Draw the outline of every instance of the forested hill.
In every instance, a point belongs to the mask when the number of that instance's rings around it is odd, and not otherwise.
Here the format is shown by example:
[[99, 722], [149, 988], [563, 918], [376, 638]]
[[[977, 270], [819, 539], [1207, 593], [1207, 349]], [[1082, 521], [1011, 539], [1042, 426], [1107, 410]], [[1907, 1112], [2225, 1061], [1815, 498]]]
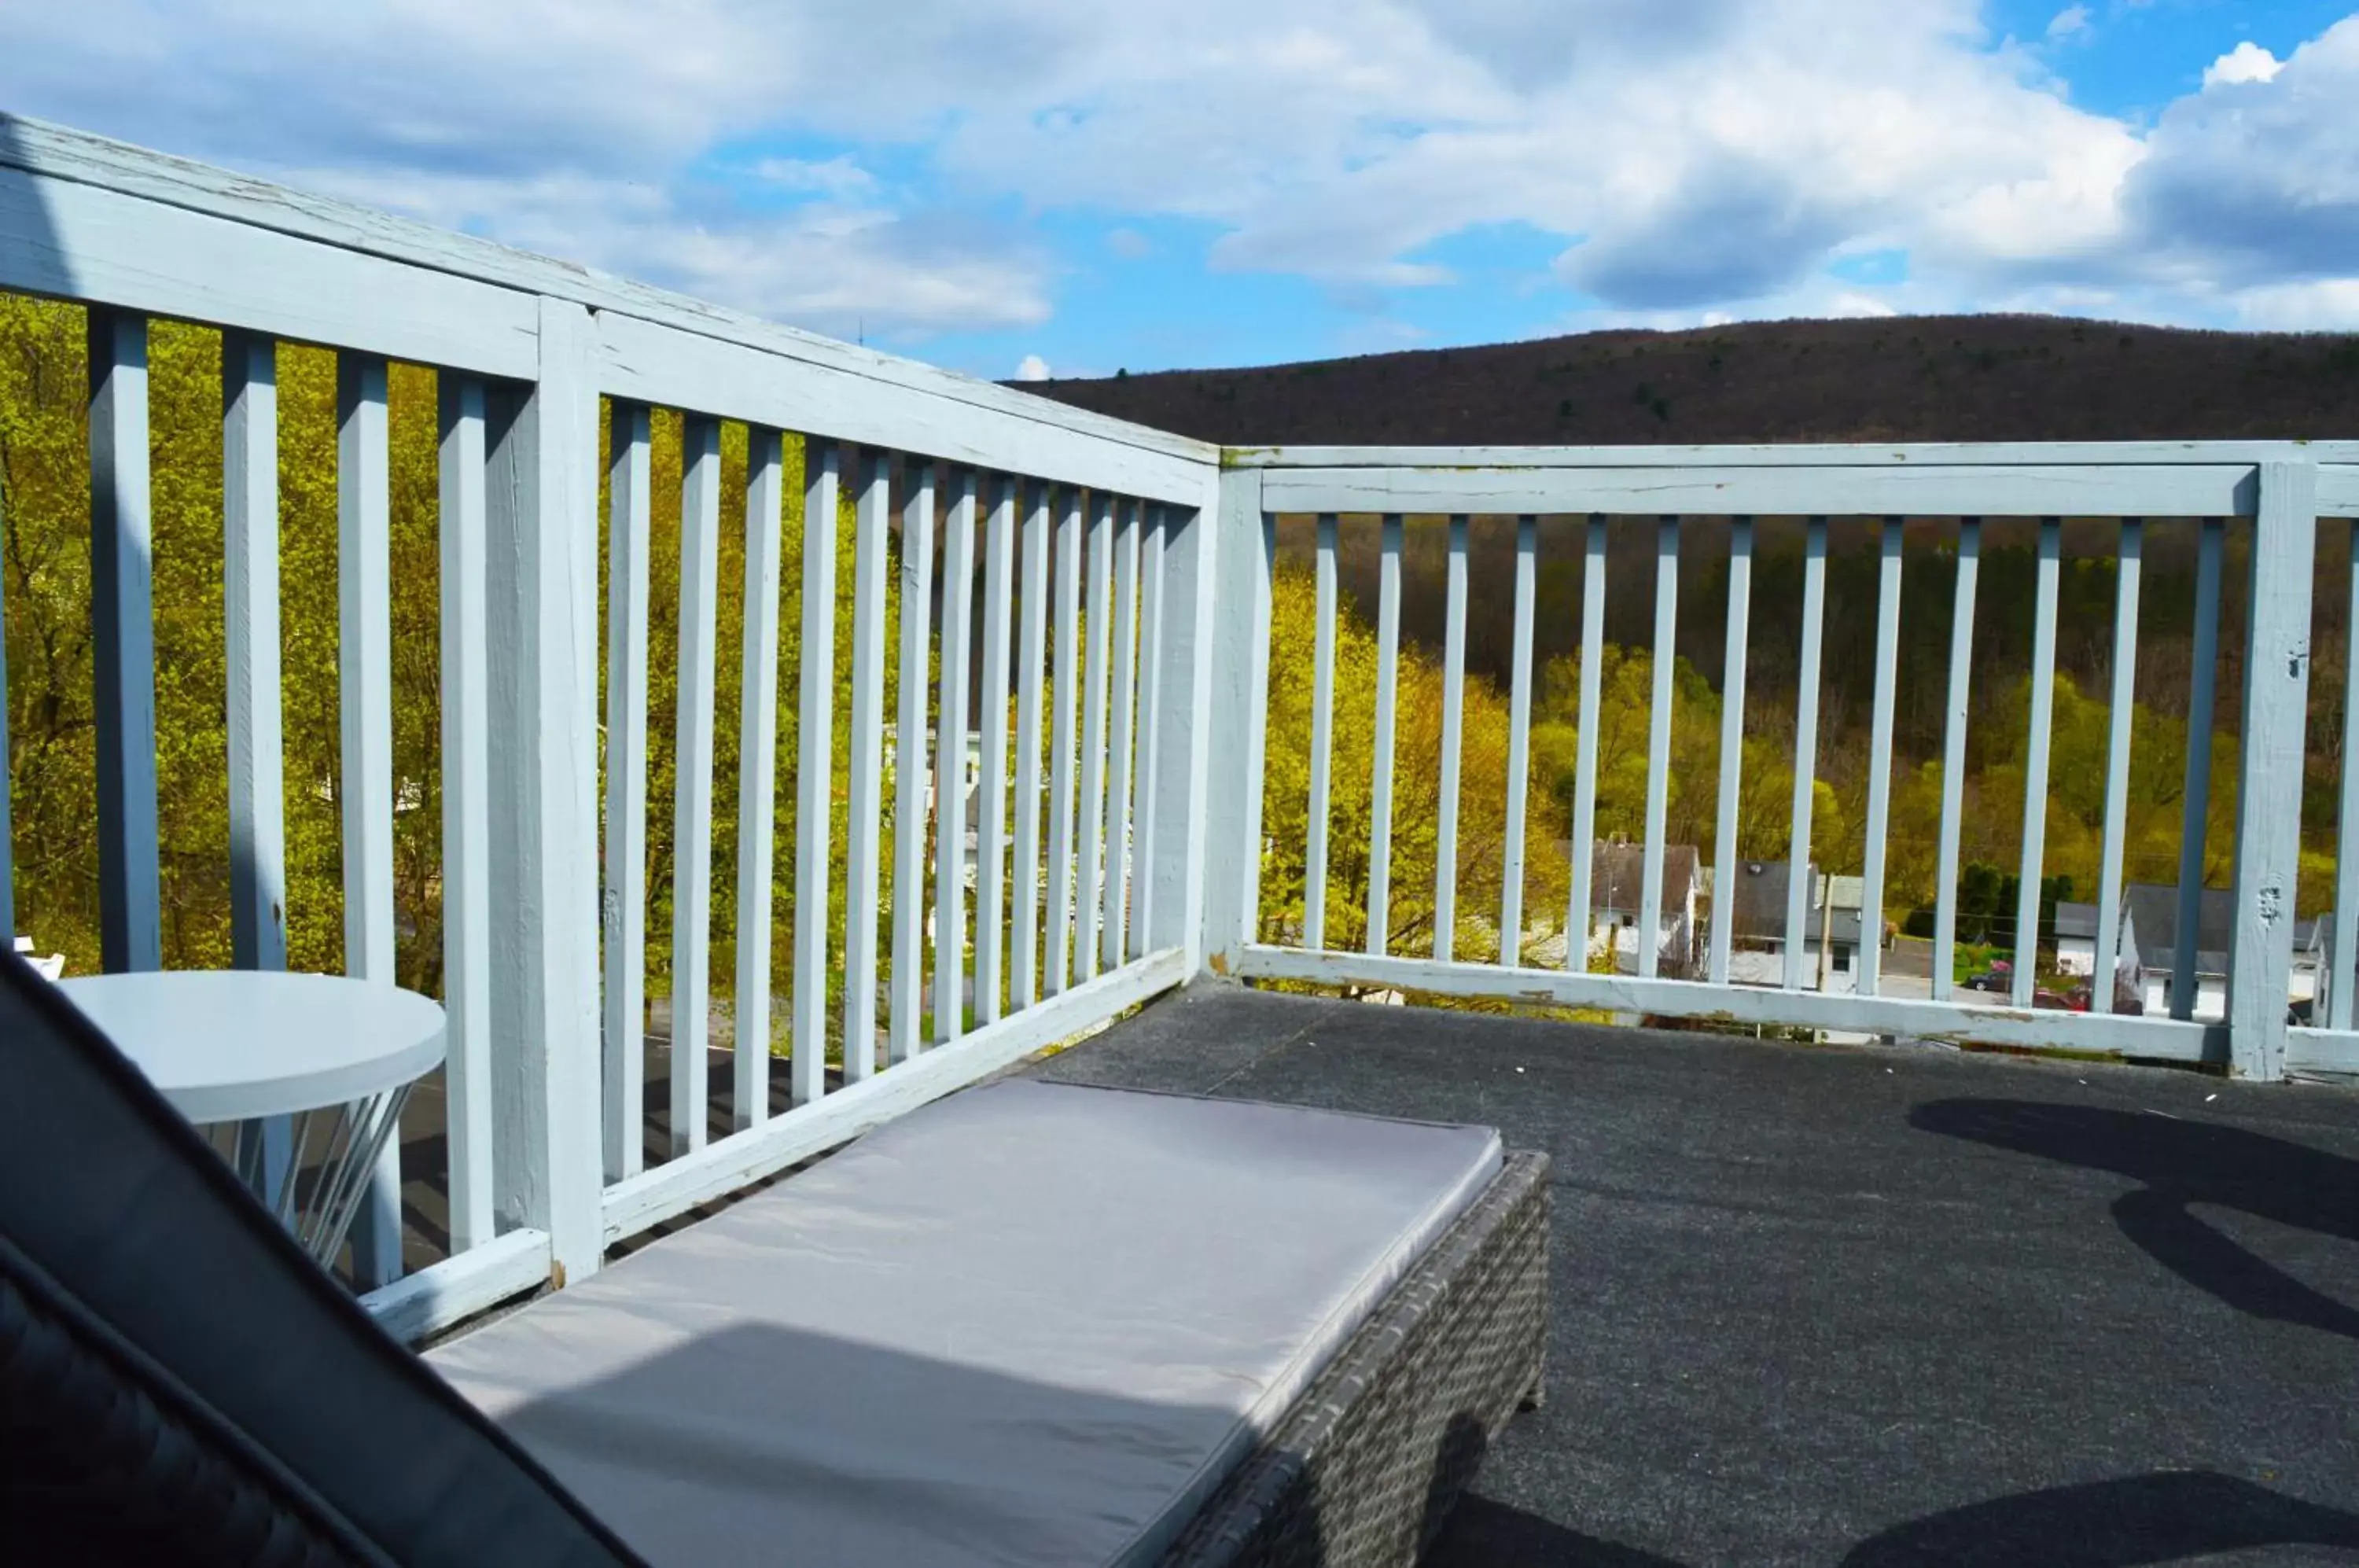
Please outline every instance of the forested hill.
[[2336, 438], [2359, 437], [2359, 335], [2199, 332], [2035, 316], [1971, 316], [1754, 322], [1670, 332], [1616, 331], [1476, 347], [1402, 353], [1234, 370], [1190, 370], [1028, 384], [1025, 389], [1092, 409], [1223, 443], [1592, 444], [1788, 441]]

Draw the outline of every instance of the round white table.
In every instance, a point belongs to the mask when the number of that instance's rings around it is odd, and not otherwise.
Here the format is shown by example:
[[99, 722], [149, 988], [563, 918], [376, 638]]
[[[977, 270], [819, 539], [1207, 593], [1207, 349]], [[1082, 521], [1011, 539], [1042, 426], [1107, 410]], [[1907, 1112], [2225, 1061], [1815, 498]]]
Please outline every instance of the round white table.
[[194, 1124], [254, 1123], [282, 1116], [293, 1119], [289, 1143], [274, 1158], [265, 1158], [260, 1140], [242, 1133], [237, 1162], [261, 1196], [316, 1259], [332, 1265], [365, 1192], [369, 1178], [416, 1081], [444, 1060], [444, 1010], [432, 1000], [387, 984], [326, 975], [247, 971], [166, 971], [75, 977], [59, 981], [60, 989], [136, 1063], [168, 1102]]

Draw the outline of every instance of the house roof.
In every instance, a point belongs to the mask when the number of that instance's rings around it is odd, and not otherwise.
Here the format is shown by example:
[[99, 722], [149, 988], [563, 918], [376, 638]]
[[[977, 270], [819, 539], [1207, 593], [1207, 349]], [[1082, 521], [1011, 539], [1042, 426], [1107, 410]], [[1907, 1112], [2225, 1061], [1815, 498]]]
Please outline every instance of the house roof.
[[[1734, 939], [1741, 941], [1781, 942], [1785, 939], [1787, 898], [1791, 879], [1790, 863], [1780, 861], [1752, 861], [1738, 864], [1729, 910]], [[1861, 941], [1861, 911], [1838, 906], [1832, 912], [1831, 938], [1833, 942], [1855, 945]], [[1820, 941], [1828, 924], [1824, 908], [1815, 898], [1806, 905], [1805, 941]], [[1814, 866], [1804, 867], [1813, 894], [1822, 888]]]
[[[2140, 968], [2165, 972], [2173, 967], [2179, 939], [2179, 888], [2159, 884], [2130, 883], [2125, 889], [2125, 907]], [[2229, 889], [2207, 888], [2201, 891], [2197, 936], [2197, 974], [2220, 977], [2227, 973], [2227, 954], [2234, 922], [2234, 894]]]
[[[1596, 913], [1636, 913], [1641, 905], [1647, 846], [1631, 843], [1600, 844], [1593, 845], [1592, 907]], [[1663, 851], [1663, 907], [1666, 912], [1684, 913], [1688, 898], [1697, 886], [1700, 854], [1694, 845], [1668, 844]]]
[[2097, 930], [2098, 910], [2096, 905], [2060, 901], [2056, 907], [2052, 924], [2053, 935], [2059, 939], [2069, 938], [2093, 940]]

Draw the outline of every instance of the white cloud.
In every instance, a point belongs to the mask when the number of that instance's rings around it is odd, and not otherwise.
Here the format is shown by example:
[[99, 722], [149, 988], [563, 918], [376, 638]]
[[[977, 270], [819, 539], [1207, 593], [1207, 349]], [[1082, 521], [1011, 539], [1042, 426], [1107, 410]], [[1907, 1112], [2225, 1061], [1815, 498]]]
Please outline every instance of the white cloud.
[[1140, 259], [1153, 254], [1156, 248], [1152, 241], [1136, 230], [1129, 227], [1118, 227], [1106, 235], [1106, 247], [1119, 258], [1129, 260]]
[[2305, 332], [2326, 331], [2359, 331], [2359, 278], [2337, 278], [2307, 283], [2267, 286], [2245, 291], [2237, 301], [2239, 318], [2246, 325], [2267, 330]]
[[2246, 40], [2239, 43], [2234, 49], [2216, 60], [2203, 73], [2202, 85], [2206, 87], [2271, 82], [2282, 68], [2282, 63], [2267, 49]]
[[1037, 354], [1027, 354], [1020, 361], [1015, 373], [1015, 379], [1023, 382], [1039, 382], [1050, 379], [1050, 368], [1043, 357]]
[[[1258, 0], [904, 0], [880, 49], [873, 11], [803, 0], [406, 0], [293, 7], [261, 0], [90, 0], [79, 6], [12, 8], [0, 103], [374, 201], [833, 330], [899, 334], [1034, 324], [1050, 313], [1057, 271], [1016, 216], [1061, 210], [1196, 221], [1214, 232], [1213, 265], [1307, 276], [1353, 299], [1456, 280], [1427, 248], [1475, 224], [1519, 224], [1562, 239], [1555, 271], [1610, 316], [1685, 317], [1840, 302], [1824, 268], [1841, 252], [1906, 251], [1911, 285], [1873, 297], [1915, 307], [2101, 297], [2126, 310], [2229, 321], [2246, 291], [2359, 277], [2359, 18], [2278, 60], [2248, 42], [2147, 127], [2075, 107], [2033, 51], [1992, 38], [1979, 0], [1299, 0], [1277, 12]], [[2050, 38], [2085, 35], [2093, 8], [2075, 3], [2054, 16]], [[1138, 230], [1116, 228], [1107, 247], [1129, 256]]]

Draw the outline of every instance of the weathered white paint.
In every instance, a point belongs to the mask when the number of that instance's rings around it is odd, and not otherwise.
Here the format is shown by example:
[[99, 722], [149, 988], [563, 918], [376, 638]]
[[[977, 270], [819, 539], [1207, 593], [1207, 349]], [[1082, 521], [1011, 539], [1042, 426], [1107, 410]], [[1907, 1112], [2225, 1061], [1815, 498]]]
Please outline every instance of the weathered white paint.
[[1074, 774], [1081, 661], [1082, 494], [1068, 488], [1057, 531], [1056, 625], [1049, 858], [1047, 946], [1045, 994], [1054, 995], [1068, 989], [1073, 973], [1071, 949], [1075, 898], [1074, 843], [1076, 792]]
[[951, 502], [945, 521], [937, 735], [934, 748], [935, 862], [932, 1029], [928, 1043], [948, 1043], [962, 1032], [966, 934], [964, 903], [966, 792], [963, 775], [973, 625], [976, 494], [974, 472], [962, 468], [951, 477]]
[[[394, 978], [396, 921], [393, 880], [393, 792], [390, 616], [390, 488], [386, 364], [377, 357], [346, 353], [338, 361], [338, 428], [340, 778], [345, 970], [354, 977], [389, 981]], [[365, 1290], [397, 1279], [400, 1270], [399, 1140], [388, 1138], [351, 1233], [353, 1278]]]
[[[2117, 986], [2129, 769], [2136, 694], [2136, 660], [2142, 562], [2143, 523], [2134, 518], [2122, 522], [2117, 550], [2116, 605], [2113, 644], [2107, 768], [2096, 930], [2089, 953], [2093, 1007], [2108, 1010], [2114, 1006]], [[2063, 961], [2063, 942], [2059, 942], [2059, 960]]]
[[887, 1042], [889, 1060], [896, 1064], [915, 1058], [921, 1046], [920, 1017], [925, 1004], [924, 920], [929, 768], [926, 719], [930, 681], [929, 667], [935, 484], [932, 464], [913, 459], [908, 464], [900, 537], [899, 679], [896, 737], [892, 941]]
[[414, 1345], [506, 1301], [549, 1284], [551, 1274], [550, 1238], [546, 1232], [529, 1227], [512, 1230], [361, 1297], [359, 1301], [384, 1332], [398, 1342]]
[[1228, 556], [1242, 552], [1245, 540], [1222, 529], [1223, 483], [1216, 474], [1209, 477], [1197, 507], [1164, 510], [1158, 553], [1160, 588], [1156, 616], [1157, 679], [1149, 900], [1142, 915], [1147, 953], [1176, 946], [1183, 955], [1183, 974], [1191, 979], [1206, 967], [1212, 912], [1215, 756], [1216, 595]]
[[[2354, 456], [2341, 463], [2320, 466], [2318, 485], [2318, 505], [2321, 517], [2359, 520], [2359, 456]], [[2347, 447], [2354, 443], [2319, 443], [2321, 449]]]
[[1867, 819], [1863, 864], [1863, 900], [1855, 985], [1860, 993], [1872, 996], [1880, 991], [1885, 925], [1884, 898], [1888, 832], [1905, 518], [1886, 517], [1880, 531], [1878, 618], [1869, 767]]
[[1972, 691], [1973, 625], [1981, 537], [1981, 519], [1970, 516], [1961, 519], [1956, 553], [1951, 647], [1946, 702], [1941, 803], [1936, 866], [1937, 896], [1930, 985], [1932, 999], [1944, 1002], [1952, 995], [1960, 840], [1962, 817], [1967, 721]]
[[783, 495], [783, 442], [779, 431], [755, 427], [748, 430], [742, 651], [733, 1079], [733, 1123], [739, 1130], [766, 1117], [771, 1040], [771, 955], [779, 637]]
[[847, 920], [843, 973], [843, 1077], [848, 1083], [865, 1079], [875, 1071], [878, 998], [879, 893], [882, 866], [886, 619], [890, 522], [890, 453], [870, 448], [862, 453], [863, 472], [855, 515], [854, 599], [848, 751], [849, 770], [846, 859]]
[[1518, 961], [1522, 944], [1526, 828], [1528, 782], [1528, 755], [1537, 568], [1538, 517], [1527, 515], [1518, 520], [1514, 589], [1514, 627], [1511, 661], [1510, 727], [1504, 829], [1502, 909], [1499, 931], [1499, 963], [1511, 965]]
[[1210, 680], [1200, 706], [1217, 766], [1211, 768], [1201, 845], [1204, 887], [1203, 951], [1206, 962], [1223, 973], [1233, 973], [1236, 955], [1257, 932], [1271, 575], [1275, 558], [1274, 523], [1260, 508], [1261, 475], [1256, 472], [1223, 473], [1217, 481], [1217, 504], [1195, 520], [1219, 541], [1198, 547], [1212, 553], [1211, 572], [1198, 583], [1210, 618], [1199, 622], [1206, 636]]
[[1333, 515], [1322, 515], [1317, 520], [1316, 550], [1314, 685], [1310, 758], [1303, 900], [1303, 946], [1315, 950], [1325, 947], [1325, 901], [1329, 866], [1330, 785], [1332, 746], [1338, 525]]
[[1336, 513], [1484, 514], [1680, 513], [1701, 517], [1742, 515], [1950, 516], [1969, 512], [1998, 517], [2244, 514], [2251, 512], [2254, 468], [2245, 463], [2125, 466], [2078, 466], [2049, 461], [1985, 468], [1890, 466], [1661, 468], [1266, 469], [1265, 505], [1280, 514]]
[[1379, 954], [1386, 951], [1389, 925], [1389, 865], [1392, 832], [1392, 803], [1399, 626], [1400, 576], [1404, 526], [1399, 515], [1385, 517], [1380, 532], [1378, 659], [1372, 757], [1371, 809], [1365, 950]]
[[[984, 619], [980, 706], [976, 716], [980, 740], [976, 855], [977, 894], [974, 919], [976, 1022], [986, 1025], [1002, 1016], [1005, 978], [1003, 961], [1006, 923], [1008, 683], [1012, 621], [1013, 561], [1016, 482], [1007, 476], [994, 478], [984, 547]], [[1022, 880], [1028, 896], [1034, 877], [1027, 870]]]
[[2038, 912], [2044, 863], [2055, 670], [2061, 522], [2054, 517], [2042, 521], [2038, 549], [2030, 704], [2025, 768], [2025, 804], [2012, 981], [2014, 1006], [2026, 1008], [2033, 1005], [2038, 974]]
[[456, 1254], [495, 1239], [492, 1007], [489, 686], [486, 587], [486, 394], [481, 382], [447, 374], [439, 378], [441, 789], [443, 812], [441, 895], [450, 1247]]
[[[506, 378], [528, 379], [534, 372], [536, 306], [531, 295], [276, 233], [255, 226], [83, 184], [0, 167], [0, 289], [59, 297], [149, 315], [201, 321], [271, 338], [314, 343]], [[0, 158], [15, 161], [7, 135], [0, 134]], [[23, 123], [0, 115], [11, 129]]]
[[675, 1157], [703, 1146], [708, 1137], [712, 827], [717, 649], [718, 550], [720, 526], [720, 433], [717, 420], [690, 417], [683, 424], [680, 571], [676, 706], [676, 760], [669, 1064], [670, 1149]]
[[495, 395], [487, 489], [487, 613], [491, 634], [491, 795], [495, 1200], [501, 1224], [545, 1231], [550, 1237], [549, 1276], [558, 1282], [595, 1272], [603, 1257], [597, 1220], [601, 1173], [598, 976], [596, 452], [598, 408], [588, 316], [580, 307], [546, 299], [539, 310], [539, 376], [531, 387]]
[[[1658, 973], [1661, 942], [1665, 841], [1669, 780], [1669, 754], [1679, 582], [1680, 519], [1668, 515], [1658, 524], [1656, 571], [1656, 604], [1647, 779], [1639, 931], [1648, 934], [1639, 944], [1637, 965], [1641, 977], [1652, 978]], [[1568, 926], [1568, 965], [1583, 968], [1591, 919], [1585, 909], [1578, 926]], [[1586, 844], [1575, 847], [1577, 856], [1591, 856]], [[1571, 939], [1574, 930], [1582, 933], [1578, 942]]]
[[1104, 807], [1105, 871], [1102, 895], [1100, 964], [1108, 970], [1124, 962], [1132, 861], [1132, 800], [1137, 677], [1137, 600], [1141, 524], [1138, 502], [1129, 501], [1118, 504], [1112, 610], [1113, 682], [1107, 746], [1109, 772]]
[[142, 316], [93, 309], [88, 318], [90, 497], [93, 698], [97, 782], [102, 964], [108, 973], [161, 968], [152, 598], [152, 527], [150, 511], [147, 321]]
[[[2336, 888], [2327, 988], [2330, 1028], [2342, 1031], [2354, 1028], [2354, 993], [2359, 991], [2359, 702], [2347, 695], [2343, 705], [2343, 772], [2339, 800]], [[2359, 522], [2349, 530], [2349, 551], [2344, 686], [2345, 694], [2359, 694]]]
[[1742, 786], [1744, 720], [1755, 524], [1750, 517], [1738, 517], [1732, 523], [1725, 637], [1721, 746], [1712, 915], [1707, 974], [1712, 984], [1723, 985], [1730, 979], [1734, 920], [1731, 909], [1739, 862], [1738, 824]]
[[2307, 1028], [2288, 1029], [2287, 1068], [2289, 1074], [2320, 1078], [2349, 1085], [2359, 1079], [2359, 1033]]
[[2236, 805], [2235, 922], [2231, 943], [2228, 1008], [2233, 1065], [2238, 1075], [2271, 1082], [2285, 1075], [2288, 1049], [2288, 1004], [2299, 865], [2317, 518], [2315, 465], [2308, 462], [2271, 462], [2261, 466], [2261, 495], [2250, 559], [2247, 602], [2248, 637]]
[[[1134, 840], [1131, 892], [1133, 903], [1124, 956], [1134, 960], [1168, 942], [1156, 940], [1158, 885], [1165, 868], [1158, 832], [1159, 801], [1166, 793], [1185, 792], [1184, 771], [1175, 788], [1162, 781], [1169, 765], [1161, 749], [1167, 651], [1163, 624], [1168, 525], [1165, 507], [1154, 506], [1147, 509], [1140, 542], [1139, 673], [1137, 763], [1132, 808]], [[1184, 835], [1187, 825], [1183, 816], [1176, 830]]]
[[1103, 840], [1107, 761], [1107, 710], [1110, 698], [1113, 548], [1114, 497], [1095, 493], [1088, 534], [1088, 577], [1084, 626], [1082, 731], [1079, 766], [1077, 882], [1075, 890], [1074, 974], [1085, 981], [1101, 971], [1099, 946], [1102, 901], [1109, 847]]
[[[1568, 967], [1584, 968], [1593, 899], [1593, 877], [1597, 781], [1599, 718], [1602, 698], [1603, 634], [1608, 534], [1605, 516], [1591, 515], [1584, 529], [1582, 642], [1576, 746], [1576, 785], [1571, 833], [1571, 860], [1566, 947]], [[1583, 933], [1580, 943], [1569, 939], [1574, 930]]]
[[1147, 958], [1111, 971], [864, 1082], [713, 1143], [697, 1154], [669, 1162], [604, 1192], [604, 1236], [611, 1244], [848, 1141], [867, 1129], [1000, 1071], [1045, 1047], [1097, 1026], [1181, 982], [1184, 959], [1179, 950], [1160, 950]]
[[798, 1106], [818, 1099], [825, 1093], [826, 1005], [829, 978], [830, 869], [832, 801], [835, 618], [840, 582], [837, 557], [842, 453], [834, 442], [809, 441], [805, 448], [806, 491], [802, 524], [797, 810], [796, 895], [793, 1014], [789, 1086], [791, 1102]]
[[1784, 987], [1791, 992], [1804, 985], [1808, 902], [1813, 892], [1810, 874], [1824, 614], [1827, 518], [1814, 516], [1808, 523], [1797, 700], [1797, 731], [1782, 972]]
[[1449, 520], [1445, 575], [1445, 618], [1443, 702], [1437, 830], [1433, 956], [1445, 961], [1455, 959], [1455, 911], [1458, 877], [1457, 838], [1460, 816], [1467, 598], [1467, 553], [1470, 519], [1455, 515]]
[[[1029, 1007], [1039, 996], [1039, 928], [1041, 910], [1042, 707], [1047, 681], [1047, 629], [1051, 528], [1049, 486], [1030, 483], [1023, 536], [1020, 635], [1017, 658], [1015, 820], [1012, 856], [1013, 875], [1011, 1012]], [[1052, 900], [1057, 884], [1048, 884]]]
[[1644, 1015], [1718, 1019], [1744, 1026], [1793, 1027], [2178, 1061], [2200, 1060], [2209, 1029], [2206, 1026], [2150, 1018], [1983, 1007], [1888, 996], [1873, 997], [1744, 985], [1721, 986], [1701, 982], [1434, 961], [1249, 945], [1240, 958], [1239, 972], [1245, 978], [1361, 985]]
[[635, 1174], [643, 1165], [645, 1079], [647, 736], [651, 478], [650, 414], [645, 406], [616, 400], [610, 409], [609, 461], [605, 830], [602, 911], [604, 1000], [603, 1029], [603, 1169], [609, 1182]]
[[1310, 445], [1223, 448], [1223, 465], [1242, 469], [1412, 469], [1439, 474], [1491, 469], [1679, 469], [1737, 467], [1984, 468], [2025, 465], [2120, 466], [2253, 464], [2274, 460], [2359, 464], [2359, 441], [2214, 441], [2183, 440], [2107, 442], [1767, 443], [1729, 445], [1340, 447]]
[[2177, 923], [2178, 942], [2169, 995], [2174, 1018], [2190, 1018], [2197, 996], [2196, 970], [2208, 822], [2216, 688], [2225, 527], [2222, 518], [2207, 518], [2201, 525], [2199, 547], [2185, 779], [2184, 784]]

